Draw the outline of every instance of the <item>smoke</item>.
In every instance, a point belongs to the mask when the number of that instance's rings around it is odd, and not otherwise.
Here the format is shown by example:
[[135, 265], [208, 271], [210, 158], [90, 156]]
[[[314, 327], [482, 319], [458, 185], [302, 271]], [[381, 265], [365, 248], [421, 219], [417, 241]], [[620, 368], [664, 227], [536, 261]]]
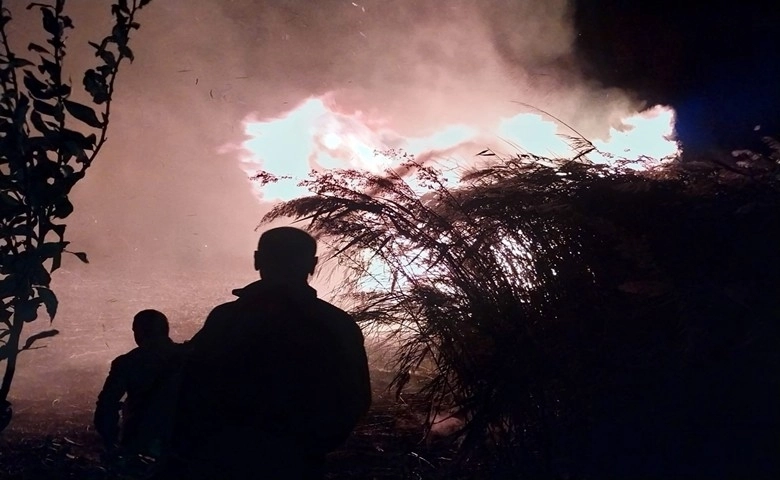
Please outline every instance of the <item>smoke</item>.
[[[619, 91], [601, 89], [583, 80], [574, 56], [571, 5], [563, 0], [545, 2], [503, 0], [473, 1], [296, 0], [166, 0], [151, 3], [140, 18], [141, 26], [132, 43], [137, 60], [120, 71], [109, 142], [87, 177], [74, 191], [76, 209], [69, 232], [78, 249], [87, 250], [98, 264], [115, 269], [142, 267], [151, 271], [223, 265], [228, 256], [241, 263], [254, 242], [254, 228], [265, 207], [254, 202], [250, 186], [234, 152], [221, 147], [243, 140], [242, 119], [278, 117], [308, 97], [330, 93], [345, 111], [362, 111], [401, 135], [420, 138], [457, 123], [477, 128], [528, 110], [520, 104], [530, 104], [561, 118], [587, 136], [600, 137], [640, 105]], [[77, 85], [79, 72], [92, 63], [91, 51], [85, 41], [103, 36], [111, 25], [107, 6], [87, 0], [70, 0], [67, 6], [76, 26], [70, 39], [69, 67]], [[39, 30], [38, 17], [18, 7], [15, 33]]]
[[[55, 288], [67, 305], [57, 322], [72, 322], [80, 337], [63, 329], [63, 338], [52, 341], [65, 353], [77, 349], [90, 354], [78, 361], [103, 361], [128, 346], [108, 339], [122, 333], [135, 308], [161, 308], [174, 324], [200, 325], [204, 311], [233, 286], [252, 279], [251, 254], [257, 235], [254, 229], [269, 204], [258, 204], [236, 152], [223, 147], [244, 141], [243, 119], [278, 117], [310, 97], [331, 94], [346, 112], [361, 111], [403, 136], [422, 138], [450, 125], [485, 126], [527, 110], [521, 102], [548, 111], [590, 137], [604, 135], [629, 113], [641, 107], [623, 92], [602, 89], [583, 80], [573, 50], [572, 8], [567, 1], [499, 0], [355, 0], [155, 0], [143, 12], [131, 45], [137, 60], [121, 69], [113, 105], [109, 141], [85, 179], [72, 193], [76, 211], [67, 221], [71, 249], [87, 251], [92, 265], [65, 262], [63, 275], [54, 274]], [[80, 85], [80, 72], [94, 60], [86, 41], [100, 38], [110, 30], [109, 2], [68, 0], [67, 7], [77, 28], [71, 33], [68, 61], [74, 85]], [[13, 34], [39, 30], [39, 19], [20, 4], [14, 8]], [[27, 38], [15, 42], [17, 49], [26, 45]]]
[[361, 110], [388, 120], [392, 128], [403, 134], [418, 136], [428, 134], [446, 124], [494, 122], [497, 117], [515, 115], [520, 109], [515, 102], [523, 102], [544, 109], [592, 134], [602, 133], [636, 105], [617, 91], [602, 90], [583, 82], [573, 54], [573, 29], [569, 2], [558, 0], [547, 2], [496, 0], [476, 2], [458, 0], [445, 2], [404, 0], [389, 2], [377, 0], [358, 2], [329, 0], [316, 2], [257, 2], [243, 0], [220, 3], [221, 14], [232, 23], [235, 35], [250, 41], [231, 48], [243, 61], [249, 75], [271, 86], [270, 97], [277, 92], [296, 92], [299, 99], [334, 91], [339, 102], [347, 109]]

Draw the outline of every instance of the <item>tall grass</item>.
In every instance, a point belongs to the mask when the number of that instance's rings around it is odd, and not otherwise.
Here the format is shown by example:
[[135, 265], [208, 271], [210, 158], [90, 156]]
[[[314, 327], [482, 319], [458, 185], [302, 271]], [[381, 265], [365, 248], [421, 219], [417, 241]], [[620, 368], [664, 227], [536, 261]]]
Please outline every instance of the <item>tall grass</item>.
[[[389, 171], [383, 176], [347, 170], [316, 174], [306, 183], [314, 195], [278, 205], [264, 220], [290, 216], [309, 221], [313, 231], [329, 241], [334, 256], [352, 272], [350, 287], [359, 300], [355, 315], [368, 328], [379, 325], [398, 340], [394, 386], [401, 393], [414, 372], [427, 365], [433, 370], [421, 389], [432, 412], [446, 409], [466, 421], [458, 439], [460, 462], [484, 463], [494, 477], [552, 478], [567, 475], [674, 473], [681, 464], [702, 466], [711, 453], [736, 445], [734, 437], [709, 446], [707, 433], [724, 430], [734, 433], [761, 415], [771, 423], [778, 410], [750, 396], [770, 393], [777, 383], [753, 374], [755, 368], [777, 375], [779, 364], [768, 343], [777, 336], [780, 290], [780, 263], [776, 247], [780, 238], [780, 200], [776, 178], [765, 171], [761, 179], [732, 178], [713, 168], [691, 172], [679, 164], [661, 171], [638, 173], [573, 161], [517, 156], [468, 172], [455, 188], [448, 185], [441, 172], [408, 158], [400, 173]], [[758, 405], [759, 410], [723, 426], [717, 417]], [[735, 436], [760, 450], [767, 446], [767, 430], [757, 429], [758, 440]], [[728, 396], [716, 406], [704, 408], [710, 394]], [[727, 394], [737, 381], [742, 393]]]

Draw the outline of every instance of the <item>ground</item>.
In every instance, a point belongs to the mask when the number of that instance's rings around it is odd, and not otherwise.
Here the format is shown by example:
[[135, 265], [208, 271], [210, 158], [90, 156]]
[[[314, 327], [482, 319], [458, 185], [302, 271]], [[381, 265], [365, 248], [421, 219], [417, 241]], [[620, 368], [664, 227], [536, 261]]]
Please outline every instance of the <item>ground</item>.
[[[98, 437], [91, 427], [91, 410], [81, 409], [64, 411], [42, 402], [37, 405], [31, 405], [17, 415], [11, 427], [0, 435], [0, 480], [77, 479], [94, 480], [119, 479], [126, 480], [148, 478], [154, 467], [154, 463], [146, 459], [107, 458]], [[385, 388], [390, 377], [386, 372], [374, 371], [374, 404], [367, 417], [343, 447], [328, 457], [328, 479], [416, 479], [441, 478], [452, 464], [452, 451], [448, 441], [425, 441], [423, 431], [423, 410], [413, 401], [398, 400]]]

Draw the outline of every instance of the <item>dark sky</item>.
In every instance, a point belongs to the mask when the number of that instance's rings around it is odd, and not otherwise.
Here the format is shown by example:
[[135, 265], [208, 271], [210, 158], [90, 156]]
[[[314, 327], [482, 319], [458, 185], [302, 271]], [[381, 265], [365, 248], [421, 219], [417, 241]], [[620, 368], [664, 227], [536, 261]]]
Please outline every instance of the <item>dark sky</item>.
[[685, 147], [707, 151], [717, 146], [725, 150], [760, 147], [762, 135], [780, 136], [780, 89], [777, 84], [780, 77], [780, 10], [776, 2], [767, 0], [684, 2], [669, 0], [638, 1], [604, 0], [583, 0], [578, 2], [575, 17], [578, 53], [588, 75], [609, 85], [631, 90], [653, 103], [672, 104], [677, 112], [677, 134]]

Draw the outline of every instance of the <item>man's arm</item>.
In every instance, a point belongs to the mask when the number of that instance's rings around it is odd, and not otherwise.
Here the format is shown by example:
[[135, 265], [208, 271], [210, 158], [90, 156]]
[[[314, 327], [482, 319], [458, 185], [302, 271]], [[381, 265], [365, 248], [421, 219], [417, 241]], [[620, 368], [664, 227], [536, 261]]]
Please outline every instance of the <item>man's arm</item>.
[[119, 413], [122, 404], [121, 399], [127, 392], [127, 383], [122, 361], [121, 357], [116, 359], [112, 362], [109, 374], [98, 397], [96, 409], [94, 415], [94, 426], [107, 445], [114, 445], [118, 442], [119, 434]]
[[354, 334], [355, 338], [354, 343], [353, 359], [355, 371], [356, 380], [360, 385], [361, 396], [359, 400], [359, 405], [360, 417], [364, 417], [372, 403], [372, 396], [371, 385], [367, 355], [365, 350], [364, 339], [362, 332], [357, 324], [354, 324]]
[[185, 358], [183, 365], [174, 428], [174, 442], [179, 450], [186, 451], [192, 447], [192, 442], [201, 441], [202, 432], [208, 430], [211, 425], [208, 421], [213, 413], [214, 398], [221, 392], [214, 392], [214, 382], [222, 372], [215, 365], [215, 358], [224, 347], [222, 343], [224, 338], [223, 332], [226, 308], [224, 304], [214, 308], [209, 314], [200, 330], [188, 341], [184, 344]]

